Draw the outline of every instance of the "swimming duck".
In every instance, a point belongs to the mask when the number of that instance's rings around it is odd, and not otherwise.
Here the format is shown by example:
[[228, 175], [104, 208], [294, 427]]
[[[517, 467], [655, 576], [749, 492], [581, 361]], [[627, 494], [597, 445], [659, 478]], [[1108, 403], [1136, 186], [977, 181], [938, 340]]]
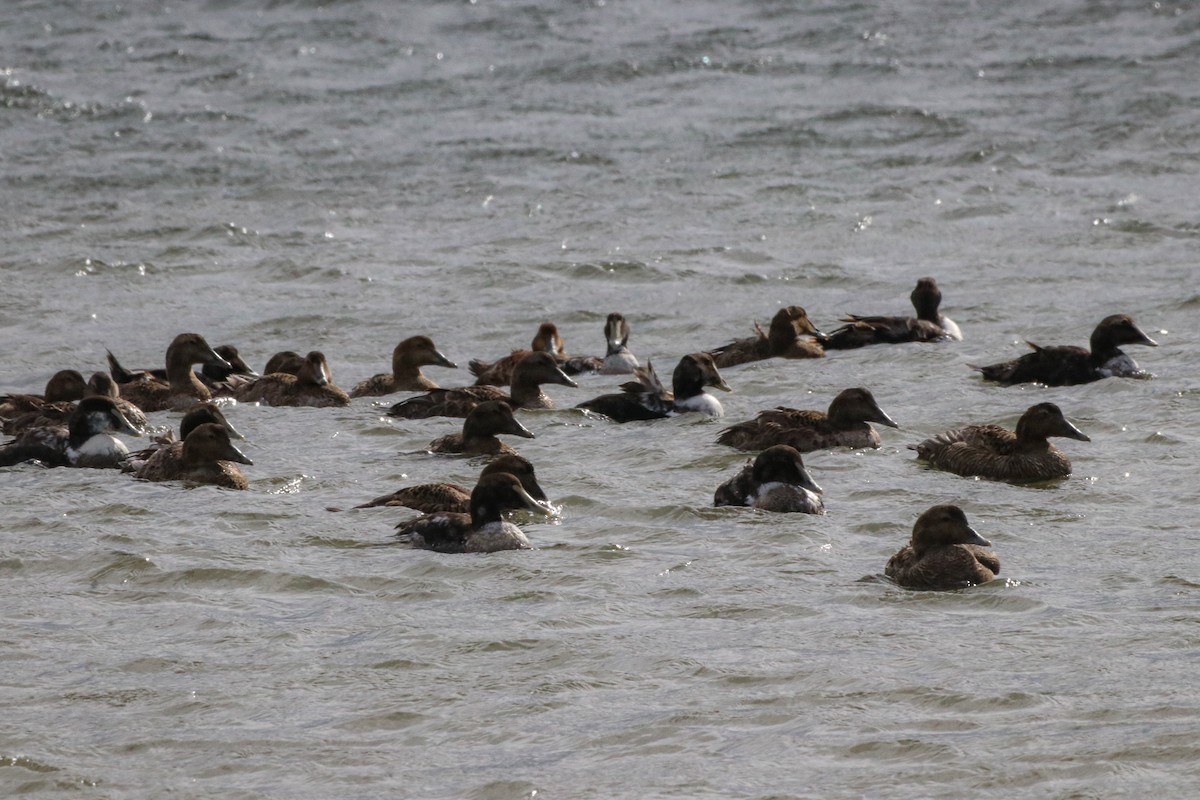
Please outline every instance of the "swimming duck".
[[126, 445], [109, 433], [116, 432], [140, 437], [142, 432], [131, 425], [111, 398], [104, 396], [92, 396], [81, 399], [65, 425], [28, 428], [14, 439], [0, 446], [0, 466], [8, 466], [30, 460], [37, 460], [49, 466], [114, 468], [129, 454]]
[[119, 384], [120, 396], [147, 412], [166, 410], [182, 410], [196, 403], [210, 400], [212, 396], [210, 389], [196, 376], [192, 369], [193, 364], [210, 364], [229, 369], [230, 364], [214, 351], [199, 333], [183, 333], [175, 337], [166, 350], [166, 381], [147, 374], [138, 375], [132, 380], [122, 382], [121, 376], [131, 374], [122, 367], [109, 350], [108, 357], [110, 371]]
[[802, 453], [834, 447], [877, 448], [882, 444], [878, 432], [868, 423], [873, 422], [895, 428], [899, 427], [877, 404], [872, 394], [866, 388], [851, 388], [838, 393], [825, 412], [780, 407], [760, 412], [754, 419], [733, 425], [722, 431], [716, 442], [743, 450], [760, 450], [775, 444], [789, 444]]
[[472, 359], [468, 365], [469, 369], [477, 378], [475, 385], [480, 386], [488, 385], [497, 386], [510, 385], [516, 365], [531, 352], [544, 352], [550, 354], [557, 363], [566, 359], [563, 340], [555, 324], [551, 322], [543, 322], [534, 337], [529, 350], [522, 349], [514, 350], [508, 355], [490, 363], [479, 359]]
[[571, 357], [560, 363], [562, 368], [569, 376], [584, 373], [615, 374], [632, 374], [640, 364], [627, 346], [630, 330], [627, 320], [620, 314], [615, 312], [608, 315], [605, 326], [605, 336], [607, 348], [606, 357]]
[[818, 337], [822, 335], [809, 319], [805, 310], [799, 306], [788, 306], [777, 311], [772, 320], [768, 332], [764, 333], [759, 325], [755, 323], [756, 336], [736, 340], [723, 346], [709, 351], [717, 367], [724, 368], [775, 357], [798, 359], [824, 357], [824, 350], [816, 340], [799, 338], [806, 335]]
[[357, 384], [350, 392], [350, 397], [382, 396], [401, 391], [423, 391], [438, 388], [437, 384], [428, 378], [420, 371], [420, 367], [430, 365], [457, 368], [456, 364], [444, 356], [437, 348], [430, 337], [420, 335], [407, 338], [399, 343], [392, 352], [392, 374], [378, 374]]
[[516, 451], [495, 436], [502, 433], [535, 439], [534, 434], [524, 427], [514, 416], [511, 406], [503, 401], [492, 400], [480, 403], [466, 415], [461, 433], [451, 434], [435, 440], [429, 445], [429, 452], [470, 455], [516, 455]]
[[209, 423], [217, 424], [223, 427], [231, 439], [246, 439], [243, 435], [232, 425], [218, 407], [212, 403], [197, 404], [187, 411], [180, 422], [178, 437], [170, 430], [160, 436], [156, 436], [150, 446], [130, 453], [122, 462], [121, 468], [126, 471], [136, 472], [146, 461], [163, 448], [184, 440], [199, 425]]
[[957, 324], [939, 312], [942, 296], [935, 279], [930, 276], [919, 279], [910, 297], [917, 314], [916, 318], [900, 316], [862, 316], [850, 314], [840, 319], [847, 324], [818, 339], [826, 349], [851, 349], [873, 344], [892, 344], [910, 342], [931, 342], [952, 340], [961, 341], [962, 334]]
[[47, 404], [64, 403], [73, 403], [87, 395], [87, 384], [80, 372], [71, 369], [57, 371], [48, 381], [42, 395], [17, 393], [0, 396], [0, 419], [10, 420], [34, 412], [40, 412]]
[[147, 416], [141, 408], [120, 396], [119, 386], [109, 373], [105, 371], [97, 371], [89, 378], [87, 394], [108, 396], [113, 400], [126, 418], [134, 427], [145, 428], [149, 423]]
[[471, 493], [469, 513], [443, 512], [428, 514], [396, 525], [397, 536], [415, 548], [426, 549], [444, 553], [481, 553], [530, 548], [529, 540], [520, 528], [512, 523], [502, 519], [501, 514], [505, 509], [526, 508], [539, 514], [548, 514], [549, 510], [526, 492], [517, 477], [507, 473], [499, 472], [482, 476]]
[[305, 367], [305, 357], [294, 351], [281, 351], [274, 354], [268, 361], [263, 370], [263, 374], [284, 373], [296, 375]]
[[[45, 403], [36, 411], [30, 411], [5, 422], [3, 427], [5, 433], [16, 434], [30, 427], [49, 427], [66, 424], [77, 404], [69, 401]], [[120, 397], [117, 384], [107, 372], [100, 371], [93, 374], [84, 386], [84, 396], [101, 395], [111, 397], [126, 419], [136, 428], [144, 428], [149, 424], [146, 414], [138, 407]]]
[[946, 590], [963, 588], [992, 580], [1000, 571], [999, 557], [989, 549], [992, 544], [971, 528], [963, 511], [955, 505], [939, 505], [926, 510], [915, 522], [910, 543], [889, 558], [884, 573], [902, 587], [915, 589]]
[[[434, 483], [405, 487], [357, 506], [363, 508], [385, 506], [404, 506], [425, 513], [448, 512], [469, 513], [471, 489], [452, 483]], [[479, 478], [499, 472], [515, 475], [527, 493], [540, 503], [547, 503], [547, 497], [537, 481], [533, 466], [527, 459], [515, 454], [505, 454], [496, 458], [484, 467]]]
[[[210, 363], [203, 363], [198, 377], [211, 389], [227, 381], [235, 381], [259, 376], [242, 358], [236, 346], [229, 344], [222, 344], [212, 349], [227, 362], [227, 366]], [[118, 384], [127, 383], [148, 377], [164, 381], [168, 380], [165, 368], [155, 368], [135, 370], [124, 368], [109, 351], [109, 360], [112, 376]]]
[[213, 364], [202, 364], [200, 375], [201, 380], [212, 389], [224, 386], [235, 385], [248, 382], [261, 376], [241, 356], [236, 346], [229, 344], [222, 344], [213, 349], [219, 355], [229, 364], [228, 368]]
[[542, 390], [541, 385], [551, 383], [577, 388], [578, 384], [563, 372], [551, 354], [539, 351], [528, 354], [519, 361], [513, 372], [510, 394], [495, 386], [473, 386], [449, 389], [436, 389], [411, 397], [392, 406], [388, 414], [399, 418], [418, 419], [434, 416], [464, 417], [479, 403], [491, 400], [502, 400], [515, 409], [547, 409], [555, 407], [552, 401]]
[[725, 412], [719, 400], [704, 391], [704, 387], [711, 386], [729, 392], [733, 391], [720, 374], [709, 353], [693, 353], [682, 357], [673, 374], [673, 391], [666, 391], [650, 363], [635, 370], [636, 380], [621, 384], [622, 392], [602, 395], [575, 406], [604, 416], [618, 423], [663, 418], [681, 413], [700, 412], [712, 417], [721, 417]]
[[258, 402], [273, 406], [342, 407], [349, 405], [350, 399], [346, 392], [332, 383], [327, 360], [321, 351], [312, 351], [305, 357], [304, 364], [298, 374], [283, 372], [269, 373], [252, 382], [233, 389], [233, 394], [240, 402]]
[[1090, 350], [1075, 346], [1042, 346], [1027, 342], [1034, 352], [1009, 361], [981, 367], [972, 365], [985, 379], [998, 382], [1006, 386], [1035, 381], [1051, 387], [1087, 383], [1109, 377], [1146, 377], [1147, 373], [1141, 370], [1135, 362], [1118, 347], [1123, 344], [1139, 344], [1157, 347], [1156, 342], [1141, 330], [1128, 315], [1119, 314], [1106, 317], [1095, 328], [1090, 339]]
[[43, 395], [31, 394], [12, 394], [0, 396], [0, 420], [3, 433], [14, 435], [30, 427], [42, 427], [62, 423], [74, 409], [76, 402], [88, 394], [88, 385], [84, 380], [82, 374], [75, 370], [59, 370], [48, 380]]
[[214, 485], [232, 489], [245, 490], [248, 486], [247, 479], [233, 462], [252, 465], [252, 461], [231, 443], [229, 432], [219, 423], [203, 423], [191, 430], [181, 442], [174, 442], [158, 450], [137, 470], [136, 477], [148, 481], [180, 480], [186, 483]]
[[714, 506], [748, 506], [768, 511], [824, 514], [825, 510], [821, 496], [823, 490], [814, 482], [804, 466], [801, 455], [796, 449], [788, 445], [775, 445], [763, 451], [736, 475], [720, 485], [714, 495]]
[[994, 424], [973, 425], [944, 432], [909, 447], [917, 451], [918, 457], [939, 468], [964, 476], [975, 476], [1008, 481], [1039, 481], [1065, 477], [1071, 473], [1071, 464], [1066, 455], [1048, 442], [1048, 437], [1054, 436], [1086, 441], [1091, 439], [1066, 419], [1058, 406], [1049, 402], [1032, 405], [1020, 416], [1014, 433]]

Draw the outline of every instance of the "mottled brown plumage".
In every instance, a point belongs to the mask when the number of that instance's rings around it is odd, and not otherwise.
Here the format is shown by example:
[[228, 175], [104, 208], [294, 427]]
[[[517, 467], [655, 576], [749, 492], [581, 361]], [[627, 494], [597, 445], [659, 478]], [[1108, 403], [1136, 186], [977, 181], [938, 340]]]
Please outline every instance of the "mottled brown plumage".
[[330, 382], [327, 360], [321, 351], [312, 351], [305, 358], [305, 363], [296, 375], [284, 372], [269, 373], [248, 384], [234, 388], [233, 394], [239, 401], [265, 403], [272, 406], [339, 407], [349, 406], [350, 399], [346, 392]]
[[89, 396], [80, 400], [64, 424], [28, 427], [12, 440], [0, 445], [0, 466], [9, 466], [26, 461], [37, 460], [48, 466], [62, 466], [104, 468], [116, 468], [129, 453], [125, 444], [109, 434], [115, 432], [136, 436], [142, 435], [141, 431], [131, 425], [111, 398], [104, 396]]
[[225, 429], [231, 439], [245, 439], [228, 420], [220, 409], [213, 403], [205, 403], [194, 406], [186, 412], [180, 422], [178, 435], [169, 429], [162, 435], [154, 437], [153, 443], [147, 447], [130, 453], [122, 463], [121, 468], [128, 472], [136, 472], [158, 451], [175, 443], [184, 441], [193, 430], [202, 424], [213, 423], [220, 425]]
[[400, 391], [425, 391], [439, 387], [421, 372], [421, 367], [433, 365], [457, 369], [457, 365], [440, 352], [430, 337], [420, 335], [406, 338], [393, 349], [391, 374], [378, 374], [357, 384], [350, 392], [350, 397], [383, 396]]
[[756, 336], [737, 340], [709, 351], [718, 369], [775, 357], [797, 359], [824, 357], [824, 350], [818, 342], [808, 337], [822, 335], [809, 319], [805, 310], [798, 306], [789, 306], [780, 309], [774, 316], [768, 331], [764, 333], [759, 325], [755, 323]]
[[159, 449], [135, 472], [138, 478], [149, 481], [162, 481], [177, 480], [190, 484], [214, 485], [232, 489], [244, 490], [249, 486], [246, 478], [233, 462], [253, 465], [252, 461], [231, 444], [228, 431], [218, 423], [204, 423], [192, 430], [182, 442], [175, 442]]
[[974, 425], [943, 432], [910, 447], [932, 466], [964, 476], [975, 476], [1008, 481], [1039, 481], [1065, 477], [1071, 473], [1071, 463], [1066, 455], [1049, 443], [1048, 437], [1062, 437], [1085, 441], [1091, 440], [1067, 420], [1057, 405], [1050, 403], [1039, 403], [1027, 409], [1018, 421], [1015, 433], [994, 424]]
[[470, 411], [464, 420], [462, 432], [445, 436], [435, 440], [429, 446], [429, 452], [468, 455], [493, 455], [516, 454], [515, 450], [497, 438], [497, 434], [508, 434], [528, 438], [535, 438], [533, 434], [516, 420], [511, 407], [506, 402], [493, 400], [481, 403]]
[[400, 418], [417, 419], [435, 416], [465, 417], [477, 405], [483, 402], [498, 400], [509, 404], [512, 408], [537, 409], [555, 407], [552, 401], [541, 389], [542, 384], [557, 384], [577, 388], [576, 383], [560, 369], [553, 356], [544, 352], [533, 352], [521, 359], [513, 373], [511, 394], [496, 386], [475, 386], [447, 389], [436, 389], [404, 400], [391, 407], [387, 414]]
[[480, 359], [472, 359], [467, 367], [477, 378], [475, 386], [503, 386], [511, 384], [516, 366], [529, 352], [544, 352], [550, 354], [556, 362], [560, 362], [566, 358], [563, 339], [554, 323], [543, 321], [531, 342], [530, 350], [520, 349], [514, 350], [508, 355], [489, 363]]
[[0, 397], [0, 417], [3, 433], [13, 435], [32, 427], [46, 427], [56, 425], [65, 425], [78, 400], [91, 393], [81, 374], [75, 370], [59, 370], [48, 380], [43, 394], [11, 394]]
[[[176, 336], [166, 351], [166, 381], [161, 380], [147, 373], [142, 373], [133, 380], [119, 384], [120, 396], [147, 412], [167, 410], [182, 410], [196, 403], [211, 399], [211, 391], [192, 370], [194, 364], [211, 364], [230, 369], [229, 364], [208, 345], [203, 336], [195, 333], [184, 333]], [[108, 358], [111, 374], [120, 381], [119, 376], [129, 374], [109, 351]]]
[[[355, 507], [362, 508], [384, 506], [399, 506], [408, 507], [426, 513], [446, 512], [469, 513], [471, 489], [452, 483], [432, 483], [406, 487]], [[499, 471], [515, 475], [529, 495], [540, 502], [546, 502], [546, 495], [538, 483], [532, 463], [515, 453], [498, 456], [481, 470], [479, 478]]]
[[878, 448], [881, 443], [880, 436], [869, 423], [874, 422], [892, 427], [899, 427], [878, 405], [869, 391], [863, 388], [853, 388], [842, 391], [831, 403], [827, 412], [780, 407], [760, 412], [755, 418], [726, 428], [718, 437], [717, 442], [742, 450], [761, 450], [776, 444], [788, 444], [803, 453], [833, 447]]
[[915, 523], [910, 542], [891, 557], [886, 565], [885, 574], [901, 586], [914, 589], [947, 590], [963, 588], [992, 580], [1000, 571], [999, 557], [989, 549], [992, 544], [971, 528], [963, 511], [955, 505], [939, 505], [926, 510]]

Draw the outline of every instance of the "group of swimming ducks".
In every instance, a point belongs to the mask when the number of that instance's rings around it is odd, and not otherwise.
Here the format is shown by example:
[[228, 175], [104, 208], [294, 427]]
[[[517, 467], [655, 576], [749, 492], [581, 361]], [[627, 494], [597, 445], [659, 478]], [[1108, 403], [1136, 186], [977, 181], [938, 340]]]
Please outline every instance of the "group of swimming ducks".
[[[220, 410], [223, 398], [279, 406], [347, 406], [352, 398], [415, 392], [386, 412], [395, 418], [462, 417], [462, 430], [431, 442], [429, 452], [489, 456], [474, 488], [442, 483], [406, 487], [357, 507], [406, 506], [424, 513], [397, 526], [398, 537], [413, 546], [444, 552], [488, 552], [531, 547], [527, 536], [505, 513], [514, 510], [554, 513], [530, 463], [497, 436], [534, 437], [513, 411], [554, 407], [543, 385], [579, 386], [571, 376], [586, 373], [633, 376], [616, 391], [581, 403], [576, 407], [618, 423], [652, 420], [690, 412], [722, 417], [722, 405], [706, 388], [731, 391], [718, 370], [769, 358], [820, 358], [828, 350], [910, 342], [961, 341], [959, 326], [940, 313], [941, 293], [934, 278], [921, 278], [910, 296], [917, 316], [845, 316], [831, 333], [819, 332], [799, 305], [779, 309], [765, 332], [755, 323], [755, 335], [681, 357], [667, 390], [648, 361], [643, 367], [628, 348], [629, 324], [621, 314], [610, 314], [605, 322], [606, 355], [568, 358], [555, 325], [543, 323], [530, 345], [492, 362], [470, 361], [475, 385], [441, 389], [420, 371], [426, 366], [456, 367], [426, 335], [407, 338], [394, 348], [391, 372], [370, 377], [346, 392], [335, 385], [323, 353], [276, 353], [260, 374], [250, 368], [231, 344], [213, 348], [197, 333], [178, 334], [167, 349], [165, 369], [127, 370], [110, 351], [107, 370], [86, 380], [74, 369], [54, 374], [42, 395], [0, 396], [0, 422], [13, 439], [0, 446], [0, 467], [35, 460], [49, 466], [120, 468], [148, 481], [177, 481], [245, 490], [248, 482], [236, 464], [253, 464], [231, 441], [243, 438]], [[721, 430], [716, 442], [758, 455], [714, 491], [715, 506], [750, 506], [767, 511], [824, 514], [822, 490], [805, 469], [802, 453], [833, 448], [878, 448], [882, 442], [872, 423], [898, 428], [865, 387], [840, 392], [825, 411], [776, 407]], [[1070, 459], [1048, 441], [1052, 436], [1090, 441], [1053, 403], [1037, 403], [1023, 413], [1014, 432], [991, 423], [948, 430], [910, 447], [929, 465], [958, 474], [1019, 482], [1045, 481], [1070, 475]], [[904, 587], [929, 589], [959, 588], [986, 582], [999, 573], [999, 560], [956, 505], [938, 505], [919, 515], [909, 542], [889, 560], [884, 573]], [[1030, 345], [1031, 352], [1017, 359], [976, 368], [986, 380], [1006, 385], [1033, 382], [1058, 386], [1146, 374], [1119, 347], [1128, 344], [1157, 345], [1129, 316], [1115, 315], [1104, 318], [1091, 334], [1090, 347]], [[113, 433], [141, 436], [148, 412], [184, 411], [178, 436], [168, 432], [134, 453]]]

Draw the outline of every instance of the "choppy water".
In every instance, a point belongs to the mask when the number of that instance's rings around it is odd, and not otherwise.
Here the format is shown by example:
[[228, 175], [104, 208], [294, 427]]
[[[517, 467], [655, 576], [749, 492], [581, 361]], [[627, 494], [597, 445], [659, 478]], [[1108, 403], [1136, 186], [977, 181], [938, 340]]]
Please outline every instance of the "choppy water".
[[[563, 511], [561, 522], [528, 525], [536, 551], [455, 558], [388, 545], [398, 509], [328, 513], [414, 481], [473, 481], [479, 464], [424, 455], [422, 448], [457, 422], [385, 420], [367, 399], [342, 410], [235, 407], [230, 418], [251, 439], [248, 493], [143, 484], [112, 472], [2, 469], [0, 786], [6, 795], [41, 797], [748, 797], [1189, 797], [1195, 794], [1200, 581], [1195, 523], [1200, 403], [1194, 329], [1199, 300], [1195, 187], [1200, 158], [1200, 10], [1169, 2], [1045, 3], [481, 2], [16, 3], [0, 6], [0, 232], [0, 389], [37, 392], [57, 368], [102, 369], [105, 347], [133, 366], [154, 365], [178, 331], [236, 344], [257, 368], [277, 349], [323, 349], [343, 387], [384, 369], [397, 340], [426, 332], [459, 364], [525, 344], [543, 319], [557, 321], [572, 353], [600, 352], [604, 315], [618, 309], [632, 321], [632, 349], [667, 373], [681, 354], [724, 343], [793, 302], [828, 329], [842, 312], [901, 313], [916, 277], [936, 275], [965, 343], [839, 352], [820, 362], [764, 362], [726, 371], [728, 421], [774, 405], [823, 408], [840, 388], [865, 384], [901, 425], [877, 452], [817, 452], [805, 460], [828, 494], [826, 518], [709, 508], [712, 491], [745, 457], [713, 444], [721, 423], [686, 418], [619, 427], [563, 411], [524, 414], [538, 438], [518, 443]], [[1065, 443], [1076, 474], [1044, 489], [968, 480], [919, 468], [905, 445], [944, 428], [982, 420], [1008, 423], [1041, 398], [1055, 400], [1094, 441]], [[984, 387], [966, 366], [1020, 354], [1023, 340], [1082, 344], [1101, 316], [1130, 312], [1162, 345], [1130, 351], [1156, 378], [1057, 389]], [[937, 502], [958, 502], [1002, 557], [1004, 582], [947, 594], [900, 591], [879, 576], [919, 512]], [[564, 407], [612, 389], [609, 377], [550, 391]], [[443, 386], [467, 382], [466, 372], [428, 369]]]

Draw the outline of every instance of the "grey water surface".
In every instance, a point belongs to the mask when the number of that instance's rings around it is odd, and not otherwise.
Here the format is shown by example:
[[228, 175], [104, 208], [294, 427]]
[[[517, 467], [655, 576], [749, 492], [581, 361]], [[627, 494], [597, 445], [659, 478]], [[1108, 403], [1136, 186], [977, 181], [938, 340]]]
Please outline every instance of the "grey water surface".
[[[726, 370], [725, 420], [688, 417], [620, 426], [570, 409], [621, 381], [600, 375], [548, 389], [560, 409], [520, 414], [537, 439], [517, 440], [562, 516], [525, 526], [535, 550], [471, 557], [408, 550], [390, 538], [405, 509], [344, 509], [411, 482], [473, 482], [481, 463], [423, 452], [459, 420], [395, 421], [382, 413], [393, 399], [357, 399], [344, 410], [236, 405], [227, 414], [249, 440], [249, 492], [142, 483], [114, 471], [0, 468], [0, 795], [39, 798], [1007, 798], [1195, 797], [1200, 786], [1200, 584], [1197, 515], [1200, 103], [1200, 8], [1170, 2], [785, 2], [778, 0], [183, 2], [26, 0], [0, 5], [0, 391], [39, 391], [56, 369], [103, 370], [109, 348], [129, 367], [156, 366], [179, 331], [234, 345], [259, 370], [276, 350], [323, 350], [341, 387], [386, 370], [398, 340], [427, 333], [460, 368], [425, 370], [444, 387], [469, 383], [466, 362], [527, 346], [540, 321], [556, 321], [572, 354], [602, 353], [605, 315], [620, 310], [632, 323], [631, 349], [667, 376], [681, 355], [747, 335], [782, 305], [801, 304], [824, 330], [845, 313], [904, 313], [916, 278], [936, 276], [965, 342], [868, 348], [809, 361], [769, 360]], [[825, 518], [711, 507], [713, 490], [747, 458], [713, 442], [723, 426], [777, 405], [822, 409], [848, 386], [867, 386], [901, 429], [883, 429], [880, 450], [813, 452], [805, 462], [826, 493]], [[906, 446], [943, 429], [981, 421], [1012, 425], [1030, 403], [1054, 401], [1093, 441], [1060, 443], [1075, 465], [1071, 478], [1031, 488], [925, 470]], [[1083, 345], [1099, 319], [1129, 312], [1160, 344], [1128, 350], [1154, 377], [1059, 388], [986, 386], [969, 367], [1021, 355], [1025, 342]], [[957, 502], [1002, 558], [1001, 580], [955, 593], [906, 592], [881, 576], [921, 510]]]

